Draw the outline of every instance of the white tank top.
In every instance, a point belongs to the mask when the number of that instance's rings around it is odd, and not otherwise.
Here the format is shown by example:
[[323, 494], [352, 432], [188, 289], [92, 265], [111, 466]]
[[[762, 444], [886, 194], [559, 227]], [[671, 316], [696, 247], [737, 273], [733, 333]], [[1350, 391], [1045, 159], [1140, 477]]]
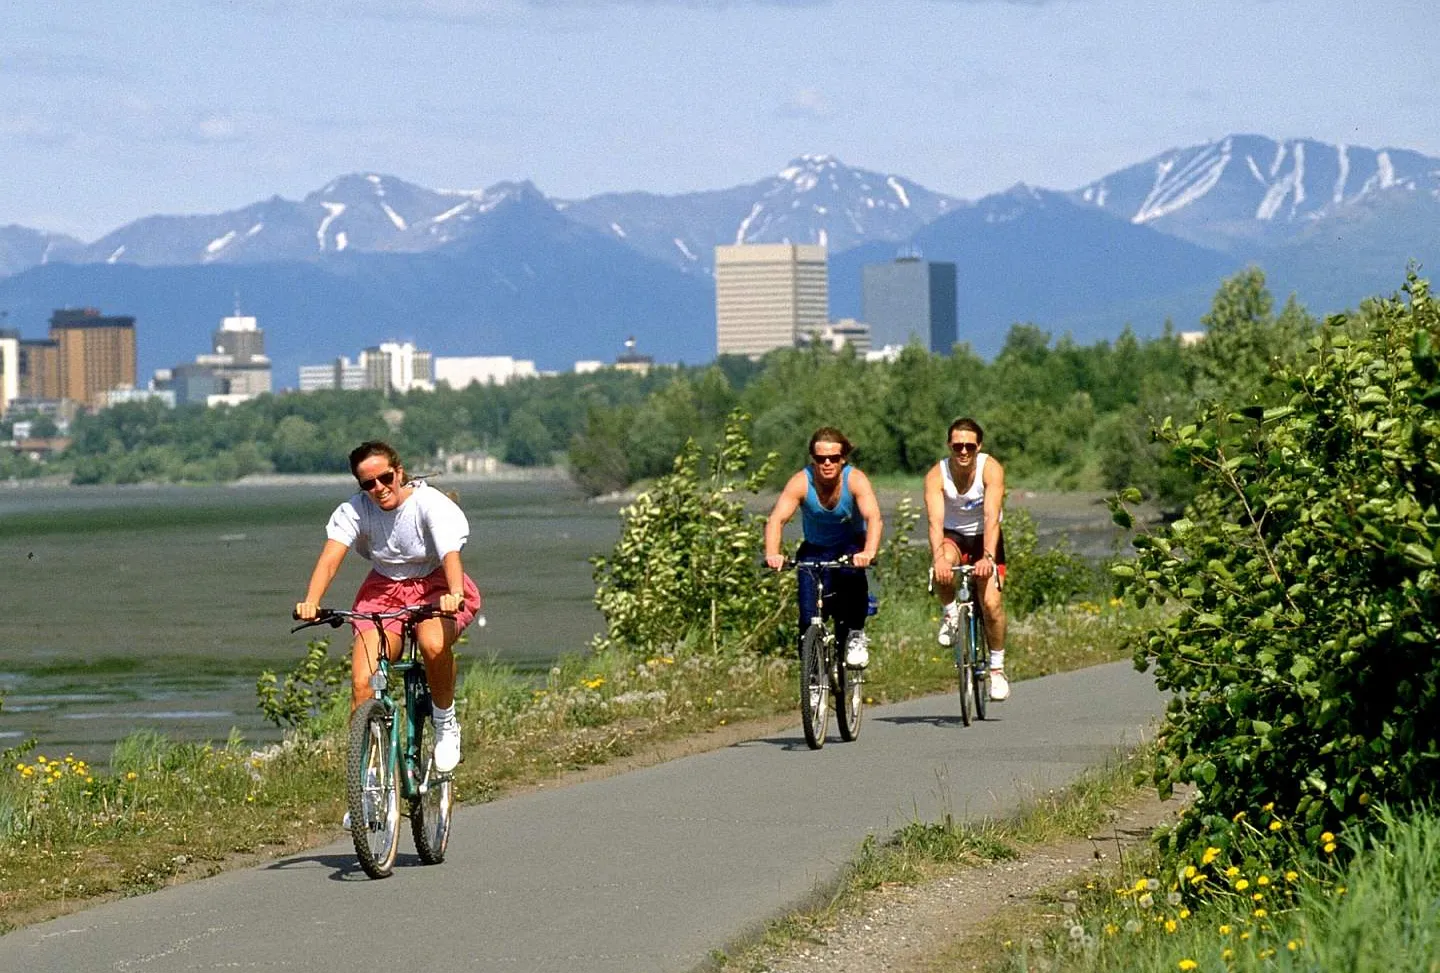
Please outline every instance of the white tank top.
[[989, 455], [982, 452], [977, 454], [974, 477], [970, 487], [962, 495], [953, 479], [949, 461], [941, 460], [938, 464], [941, 468], [944, 498], [944, 529], [968, 536], [978, 536], [983, 534], [984, 524], [984, 497], [985, 491], [983, 473]]

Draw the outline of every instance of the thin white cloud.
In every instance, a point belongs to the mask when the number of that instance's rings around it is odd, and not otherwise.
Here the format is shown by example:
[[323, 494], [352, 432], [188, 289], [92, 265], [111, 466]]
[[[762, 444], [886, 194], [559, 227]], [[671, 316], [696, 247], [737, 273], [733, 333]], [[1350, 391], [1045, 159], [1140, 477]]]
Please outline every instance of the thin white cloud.
[[814, 88], [805, 88], [794, 92], [788, 100], [780, 106], [778, 113], [781, 117], [802, 119], [819, 120], [829, 118], [832, 112], [827, 100], [822, 92]]

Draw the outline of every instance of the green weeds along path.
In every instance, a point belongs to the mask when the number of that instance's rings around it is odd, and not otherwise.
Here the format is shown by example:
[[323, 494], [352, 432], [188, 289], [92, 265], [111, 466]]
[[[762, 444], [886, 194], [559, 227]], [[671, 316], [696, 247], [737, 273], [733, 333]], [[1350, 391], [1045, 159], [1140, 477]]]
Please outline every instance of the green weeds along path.
[[[60, 754], [11, 754], [0, 777], [0, 923], [7, 929], [57, 915], [101, 898], [133, 894], [335, 839], [343, 809], [343, 706], [331, 705], [308, 733], [296, 733], [285, 744], [254, 751], [240, 739], [217, 745], [176, 744], [145, 734], [119, 744], [108, 772], [101, 774]], [[790, 716], [795, 712], [795, 666], [789, 658], [725, 652], [710, 655], [678, 646], [671, 655], [637, 656], [615, 650], [566, 660], [539, 686], [502, 667], [477, 665], [465, 677], [461, 693], [466, 732], [457, 790], [463, 802], [485, 801], [569, 771], [654, 752], [660, 760], [666, 743], [747, 721]], [[1118, 606], [1084, 604], [1034, 613], [1012, 625], [1009, 670], [1018, 680], [1124, 657], [1124, 637], [1142, 628], [1147, 616]], [[867, 687], [873, 704], [953, 689], [954, 666], [933, 641], [934, 607], [927, 601], [894, 597], [872, 623], [877, 645]]]

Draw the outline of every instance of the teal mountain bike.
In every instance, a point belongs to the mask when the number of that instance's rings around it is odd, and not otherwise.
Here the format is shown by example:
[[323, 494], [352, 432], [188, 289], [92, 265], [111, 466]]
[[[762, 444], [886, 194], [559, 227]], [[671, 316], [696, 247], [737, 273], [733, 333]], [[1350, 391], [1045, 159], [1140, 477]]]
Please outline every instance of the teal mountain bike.
[[343, 609], [319, 608], [315, 619], [295, 627], [292, 632], [321, 624], [337, 628], [352, 618], [367, 618], [383, 631], [385, 620], [402, 619], [401, 652], [393, 663], [383, 651], [369, 681], [374, 696], [361, 702], [350, 717], [346, 774], [346, 794], [351, 836], [361, 866], [372, 879], [390, 876], [398, 852], [402, 801], [406, 805], [417, 855], [424, 864], [437, 864], [445, 859], [451, 827], [453, 800], [453, 775], [436, 772], [433, 760], [435, 736], [431, 718], [431, 699], [416, 633], [418, 622], [444, 614], [434, 605], [411, 605], [385, 612], [361, 613]]

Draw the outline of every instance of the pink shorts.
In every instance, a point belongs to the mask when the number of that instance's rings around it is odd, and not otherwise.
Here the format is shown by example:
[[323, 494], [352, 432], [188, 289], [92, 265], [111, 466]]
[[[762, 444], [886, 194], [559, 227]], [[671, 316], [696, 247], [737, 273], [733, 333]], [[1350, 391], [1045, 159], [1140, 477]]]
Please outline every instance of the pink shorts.
[[[427, 576], [410, 579], [392, 579], [372, 570], [359, 588], [353, 606], [355, 612], [383, 612], [410, 605], [439, 603], [441, 597], [450, 592], [444, 571], [441, 567]], [[464, 578], [464, 602], [454, 617], [458, 633], [473, 621], [481, 606], [481, 595], [472, 579], [467, 574]], [[367, 619], [352, 619], [351, 624], [356, 631], [372, 630], [376, 627], [374, 622]], [[404, 621], [398, 618], [385, 621], [385, 630], [399, 635]]]

